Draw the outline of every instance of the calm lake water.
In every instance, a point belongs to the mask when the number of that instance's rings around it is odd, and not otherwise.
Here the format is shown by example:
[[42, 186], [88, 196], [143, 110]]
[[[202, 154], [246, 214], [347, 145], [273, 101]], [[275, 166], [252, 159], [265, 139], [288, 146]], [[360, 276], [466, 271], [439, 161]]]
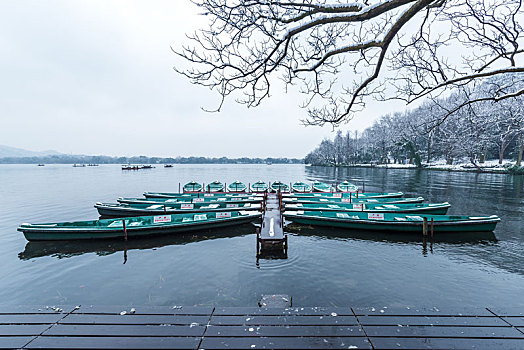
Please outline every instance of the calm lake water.
[[[159, 167], [149, 170], [123, 172], [118, 165], [104, 165], [97, 167], [74, 168], [70, 165], [0, 165], [0, 304], [77, 305], [81, 304], [124, 305], [192, 305], [255, 306], [261, 294], [291, 294], [294, 306], [524, 306], [524, 177], [498, 174], [477, 174], [357, 168], [339, 169], [293, 165], [176, 165], [172, 168]], [[422, 237], [363, 233], [342, 230], [303, 228], [290, 234], [288, 259], [256, 260], [256, 233], [251, 226], [173, 237], [161, 237], [128, 241], [28, 243], [16, 227], [23, 222], [50, 222], [97, 219], [93, 205], [96, 201], [113, 202], [120, 196], [140, 196], [145, 191], [178, 191], [178, 185], [194, 179], [201, 182], [242, 180], [247, 183], [262, 179], [289, 182], [297, 180], [336, 182], [348, 180], [360, 185], [365, 182], [367, 191], [403, 191], [409, 196], [421, 195], [433, 202], [450, 201], [450, 214], [484, 215], [498, 214], [502, 219], [494, 233], [477, 237], [438, 236], [433, 246], [423, 244]]]

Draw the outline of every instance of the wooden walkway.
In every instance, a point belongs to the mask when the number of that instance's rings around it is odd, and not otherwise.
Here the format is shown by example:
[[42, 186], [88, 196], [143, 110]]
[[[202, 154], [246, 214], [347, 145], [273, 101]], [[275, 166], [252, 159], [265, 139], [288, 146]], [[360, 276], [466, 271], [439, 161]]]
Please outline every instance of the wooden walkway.
[[63, 306], [59, 308], [0, 306], [0, 348], [36, 349], [41, 348], [111, 349], [121, 348], [138, 349], [142, 348], [161, 349], [314, 349], [338, 348], [351, 349], [524, 349], [524, 308], [516, 309], [483, 308], [466, 310], [366, 308], [325, 308], [319, 307], [289, 308], [179, 307], [135, 307], [93, 306], [69, 307]]
[[266, 250], [282, 250], [287, 254], [287, 235], [284, 234], [282, 208], [281, 195], [276, 193], [266, 193], [263, 205], [263, 217], [259, 235], [257, 235], [257, 254], [260, 255]]

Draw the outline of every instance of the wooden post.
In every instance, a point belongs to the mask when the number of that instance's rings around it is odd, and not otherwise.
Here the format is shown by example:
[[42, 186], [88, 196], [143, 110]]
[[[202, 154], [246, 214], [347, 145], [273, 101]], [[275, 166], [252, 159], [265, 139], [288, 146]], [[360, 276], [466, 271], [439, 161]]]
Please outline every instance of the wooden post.
[[363, 188], [362, 193], [365, 193], [365, 184], [363, 181]]
[[123, 224], [124, 236], [125, 241], [127, 241], [128, 237], [127, 239], [127, 231], [125, 221], [125, 219], [122, 220]]
[[433, 241], [434, 231], [434, 219], [432, 216], [431, 221], [431, 238]]
[[352, 194], [350, 191], [350, 203], [352, 203]]
[[428, 232], [428, 228], [427, 225], [428, 227], [428, 222], [427, 217], [424, 217], [423, 220], [423, 236], [427, 236]]
[[178, 188], [179, 193], [181, 193], [181, 185], [179, 181]]
[[358, 197], [359, 191], [357, 188], [356, 196], [357, 200], [359, 196]]
[[164, 203], [163, 206], [164, 213], [166, 213], [166, 206]]

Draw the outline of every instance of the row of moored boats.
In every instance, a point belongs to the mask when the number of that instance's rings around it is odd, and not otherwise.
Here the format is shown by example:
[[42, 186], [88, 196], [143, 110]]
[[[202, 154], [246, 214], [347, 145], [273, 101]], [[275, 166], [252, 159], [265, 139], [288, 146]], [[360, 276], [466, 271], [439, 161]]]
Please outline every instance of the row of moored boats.
[[183, 186], [184, 193], [154, 192], [145, 192], [141, 198], [118, 198], [116, 203], [96, 203], [95, 206], [102, 219], [87, 221], [37, 224], [22, 224], [18, 229], [30, 240], [94, 239], [152, 235], [200, 230], [259, 221], [262, 215], [268, 191], [276, 192], [283, 203], [285, 221], [300, 224], [326, 226], [360, 230], [375, 230], [391, 232], [422, 232], [424, 226], [432, 232], [474, 232], [493, 231], [500, 220], [497, 216], [481, 216], [445, 215], [450, 207], [450, 203], [425, 203], [422, 197], [404, 197], [402, 192], [378, 193], [360, 193], [358, 187], [348, 182], [344, 182], [335, 186], [319, 182], [310, 185], [300, 181], [289, 185], [279, 181], [268, 183], [261, 181], [246, 185], [240, 181], [236, 181], [226, 186], [216, 181], [205, 185], [193, 181]]

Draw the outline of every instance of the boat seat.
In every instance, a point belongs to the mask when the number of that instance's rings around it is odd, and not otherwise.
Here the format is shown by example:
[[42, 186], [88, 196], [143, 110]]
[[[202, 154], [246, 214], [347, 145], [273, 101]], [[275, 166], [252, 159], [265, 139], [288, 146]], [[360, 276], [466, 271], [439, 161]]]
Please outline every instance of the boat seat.
[[391, 209], [398, 209], [399, 207], [395, 205], [382, 205], [385, 207]]
[[163, 207], [163, 205], [152, 205], [148, 207], [145, 208], [148, 209], [158, 209]]
[[394, 219], [397, 221], [407, 221], [407, 219], [403, 217], [395, 217]]
[[320, 201], [323, 202], [327, 202], [330, 200], [323, 198], [321, 198]]
[[189, 217], [184, 217], [182, 220], [182, 222], [188, 222], [193, 221], [193, 219]]
[[219, 197], [221, 198], [217, 198], [217, 201], [227, 201], [227, 198], [223, 197]]
[[331, 208], [337, 209], [341, 207], [339, 205], [329, 204], [328, 207]]
[[194, 221], [208, 220], [207, 219], [207, 215], [205, 214], [195, 214], [194, 217]]
[[419, 216], [406, 216], [406, 220], [407, 219], [411, 221], [423, 221], [423, 218]]
[[123, 225], [122, 220], [116, 220], [118, 221], [114, 221], [109, 224], [108, 227], [122, 227]]
[[350, 215], [346, 213], [336, 213], [336, 216], [339, 218], [350, 218]]
[[371, 202], [375, 203], [379, 201], [375, 199], [369, 199], [366, 201]]
[[142, 222], [132, 222], [127, 225], [129, 226], [139, 226], [143, 224]]
[[179, 200], [175, 199], [169, 199], [164, 202], [174, 203], [172, 202], [176, 202]]

